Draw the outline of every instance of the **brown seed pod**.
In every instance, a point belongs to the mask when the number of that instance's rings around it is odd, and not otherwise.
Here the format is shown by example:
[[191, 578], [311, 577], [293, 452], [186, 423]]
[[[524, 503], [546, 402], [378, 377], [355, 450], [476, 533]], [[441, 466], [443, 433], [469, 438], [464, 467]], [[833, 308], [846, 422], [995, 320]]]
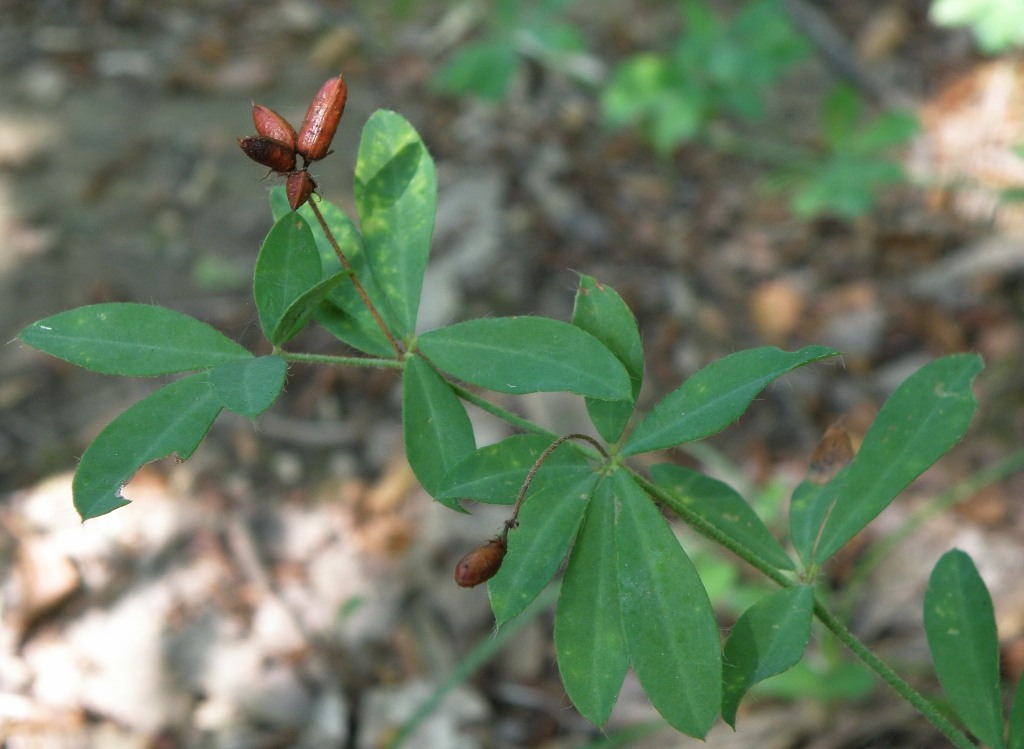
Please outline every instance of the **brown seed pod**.
[[253, 104], [252, 115], [257, 134], [280, 142], [294, 151], [296, 145], [297, 135], [295, 130], [282, 116], [270, 109], [261, 105]]
[[454, 576], [456, 583], [462, 587], [473, 587], [493, 577], [499, 570], [507, 550], [506, 543], [498, 537], [489, 540], [477, 547], [463, 557], [456, 565]]
[[296, 160], [294, 149], [281, 142], [262, 135], [256, 135], [239, 139], [239, 144], [241, 148], [249, 158], [277, 172], [288, 173], [294, 169]]
[[302, 205], [306, 203], [312, 193], [316, 188], [316, 184], [307, 171], [303, 169], [288, 176], [286, 184], [286, 193], [292, 210], [297, 210]]
[[303, 156], [307, 163], [324, 158], [329, 152], [331, 143], [335, 134], [347, 100], [347, 85], [340, 75], [326, 81], [313, 99], [306, 113], [298, 134], [296, 144], [296, 151]]

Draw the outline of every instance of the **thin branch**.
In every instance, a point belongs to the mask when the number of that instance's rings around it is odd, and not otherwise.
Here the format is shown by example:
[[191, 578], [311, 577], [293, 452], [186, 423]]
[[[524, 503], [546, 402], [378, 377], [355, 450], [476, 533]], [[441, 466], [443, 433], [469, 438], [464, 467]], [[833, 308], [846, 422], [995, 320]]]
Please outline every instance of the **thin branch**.
[[359, 295], [392, 347], [400, 357], [403, 353], [402, 348], [380, 316], [378, 311], [363, 287], [350, 263], [338, 244], [314, 200], [309, 200], [308, 203], [327, 239], [345, 269], [351, 272], [350, 278]]

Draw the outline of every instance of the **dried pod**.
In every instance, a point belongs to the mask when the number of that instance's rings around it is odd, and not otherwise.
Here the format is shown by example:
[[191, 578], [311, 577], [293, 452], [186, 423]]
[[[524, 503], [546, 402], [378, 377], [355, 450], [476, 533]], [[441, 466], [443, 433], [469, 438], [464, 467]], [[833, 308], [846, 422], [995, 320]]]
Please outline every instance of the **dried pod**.
[[462, 587], [473, 587], [491, 578], [498, 572], [507, 550], [506, 544], [500, 537], [491, 539], [474, 549], [463, 557], [456, 565], [454, 576], [456, 583]]
[[286, 193], [292, 210], [297, 210], [301, 205], [305, 204], [316, 187], [316, 184], [307, 171], [303, 169], [288, 176], [286, 184]]
[[296, 160], [295, 151], [284, 143], [262, 135], [239, 138], [239, 144], [241, 148], [249, 158], [275, 171], [287, 173], [294, 169]]
[[330, 147], [344, 109], [347, 98], [347, 86], [342, 77], [338, 76], [328, 80], [321, 88], [311, 102], [297, 136], [296, 150], [309, 163], [323, 158], [329, 153]]
[[807, 477], [808, 481], [821, 485], [827, 483], [852, 461], [855, 456], [855, 451], [851, 436], [848, 431], [841, 427], [832, 424], [826, 431], [811, 457]]
[[257, 134], [277, 141], [294, 151], [297, 139], [296, 131], [282, 116], [270, 109], [261, 105], [253, 104], [252, 115]]

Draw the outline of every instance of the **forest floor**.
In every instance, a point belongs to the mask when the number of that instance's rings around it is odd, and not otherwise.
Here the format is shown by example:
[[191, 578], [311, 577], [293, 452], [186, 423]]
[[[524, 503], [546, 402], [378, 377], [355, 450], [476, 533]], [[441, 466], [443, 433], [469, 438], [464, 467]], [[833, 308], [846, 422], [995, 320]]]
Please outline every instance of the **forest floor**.
[[[877, 12], [855, 3], [821, 3], [886, 98], [909, 105], [924, 128], [904, 153], [909, 183], [881, 193], [877, 209], [857, 220], [794, 218], [783, 198], [764, 189], [766, 167], [695, 144], [659, 160], [632, 131], [607, 132], [593, 92], [543, 68], [528, 68], [497, 105], [440, 95], [429, 77], [472, 29], [450, 4], [357, 3], [345, 12], [317, 0], [248, 3], [14, 2], [0, 3], [0, 462], [0, 741], [4, 747], [190, 748], [383, 747], [473, 649], [493, 643], [495, 651], [426, 716], [406, 747], [578, 747], [605, 735], [574, 712], [557, 679], [549, 605], [511, 635], [494, 632], [485, 589], [457, 589], [450, 574], [457, 558], [501, 527], [501, 508], [474, 508], [471, 516], [451, 514], [418, 487], [403, 457], [398, 379], [393, 373], [292, 367], [285, 397], [255, 423], [224, 416], [186, 464], [163, 461], [144, 468], [125, 490], [130, 506], [82, 526], [70, 503], [74, 462], [104, 424], [158, 383], [95, 376], [39, 354], [15, 340], [22, 326], [67, 308], [103, 301], [155, 302], [201, 318], [255, 350], [262, 347], [251, 293], [252, 263], [271, 222], [263, 171], [239, 152], [235, 138], [251, 133], [250, 104], [255, 99], [297, 122], [323, 79], [343, 69], [351, 91], [333, 155], [315, 171], [323, 196], [353, 213], [351, 176], [361, 123], [378, 107], [398, 110], [417, 127], [439, 167], [439, 209], [421, 316], [425, 329], [468, 317], [531, 313], [569, 319], [578, 272], [617, 288], [638, 317], [648, 358], [643, 402], [652, 403], [706, 363], [748, 346], [827, 344], [846, 352], [841, 362], [801, 370], [766, 391], [739, 423], [709, 441], [701, 455], [671, 454], [739, 486], [763, 512], [779, 514], [823, 432], [834, 423], [862, 436], [887, 395], [909, 374], [938, 355], [975, 350], [987, 361], [976, 388], [981, 410], [967, 439], [905, 492], [828, 571], [837, 586], [864, 573], [868, 582], [843, 603], [859, 636], [934, 694], [919, 612], [924, 586], [936, 558], [954, 545], [970, 552], [994, 594], [1006, 685], [1024, 671], [1024, 520], [1021, 446], [1024, 426], [1024, 211], [997, 196], [1024, 183], [1024, 61], [977, 58], [967, 35], [930, 26], [924, 1], [904, 0]], [[943, 745], [923, 722], [817, 635], [803, 681], [757, 697], [740, 713], [738, 734], [718, 725], [705, 746], [838, 749]], [[578, 18], [601, 70], [627, 54], [664, 44], [678, 23], [673, 3], [606, 3]], [[761, 135], [813, 136], [820, 101], [837, 76], [821, 57], [811, 56], [773, 90]], [[638, 747], [690, 747], [699, 743], [659, 729], [655, 713], [630, 675], [606, 731]], [[715, 601], [725, 629], [739, 612], [735, 590], [755, 585], [745, 569], [679, 530], [704, 572], [734, 581]], [[513, 407], [558, 431], [573, 431], [583, 414], [575, 398], [521, 398]], [[905, 528], [938, 500], [952, 507], [920, 524], [870, 570], [858, 566], [865, 552]], [[305, 350], [339, 354], [334, 339], [311, 329], [296, 342]], [[474, 413], [479, 443], [504, 437], [501, 427]]]

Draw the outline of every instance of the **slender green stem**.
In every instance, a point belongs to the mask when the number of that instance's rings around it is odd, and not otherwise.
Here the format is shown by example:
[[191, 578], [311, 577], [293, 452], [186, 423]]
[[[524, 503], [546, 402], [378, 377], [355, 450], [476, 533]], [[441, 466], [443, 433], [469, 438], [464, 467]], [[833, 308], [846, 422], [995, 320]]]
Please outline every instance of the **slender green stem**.
[[967, 736], [954, 725], [925, 697], [897, 674], [893, 669], [880, 659], [852, 634], [842, 621], [815, 597], [814, 612], [818, 619], [848, 648], [904, 699], [908, 702], [959, 749], [977, 749], [976, 745], [969, 740]]
[[448, 383], [459, 397], [500, 419], [528, 433], [542, 435], [555, 439], [559, 436], [530, 421], [492, 403], [474, 393], [465, 387], [449, 381]]
[[309, 200], [308, 203], [328, 241], [345, 269], [351, 272], [350, 278], [358, 294], [392, 347], [399, 356], [403, 355], [403, 350], [384, 322], [375, 306], [369, 297], [344, 253], [341, 249], [314, 200]]
[[393, 359], [362, 357], [350, 357], [279, 351], [278, 355], [288, 361], [346, 366], [355, 366], [399, 369], [403, 368], [403, 362], [397, 359]]
[[678, 498], [664, 491], [650, 480], [631, 469], [627, 468], [635, 479], [647, 492], [672, 510], [697, 532], [729, 550], [781, 586], [790, 586], [795, 583], [791, 578], [743, 545], [723, 533], [694, 512], [689, 506]]
[[545, 611], [558, 599], [559, 587], [557, 583], [547, 587], [522, 613], [497, 629], [494, 634], [485, 638], [476, 644], [456, 666], [453, 670], [416, 709], [400, 728], [397, 733], [386, 745], [386, 749], [399, 749], [410, 739], [422, 722], [438, 708], [448, 694], [510, 642], [515, 634]]
[[741, 135], [724, 125], [718, 124], [707, 128], [703, 133], [703, 139], [715, 150], [775, 166], [813, 165], [817, 159], [815, 153], [808, 149], [785, 143], [752, 137], [747, 134]]
[[[846, 647], [916, 709], [957, 747], [961, 749], [976, 749], [975, 745], [958, 729], [925, 697], [876, 656], [816, 597], [814, 607], [815, 615]], [[697, 531], [728, 549], [782, 587], [790, 587], [797, 583], [742, 545], [734, 541], [696, 515], [685, 503], [665, 492], [645, 478], [634, 472], [634, 477], [650, 494], [670, 508]]]

